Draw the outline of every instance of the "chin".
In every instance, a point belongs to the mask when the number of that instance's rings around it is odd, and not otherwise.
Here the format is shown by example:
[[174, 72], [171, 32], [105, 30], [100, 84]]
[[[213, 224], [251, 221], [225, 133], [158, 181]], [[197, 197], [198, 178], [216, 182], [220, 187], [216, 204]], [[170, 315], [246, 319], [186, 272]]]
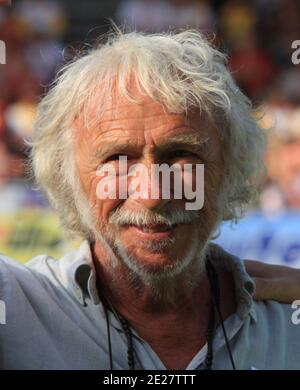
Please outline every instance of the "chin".
[[182, 248], [177, 248], [174, 241], [152, 241], [146, 244], [125, 246], [121, 241], [117, 241], [116, 244], [119, 256], [122, 261], [130, 271], [144, 280], [157, 279], [169, 279], [179, 275], [185, 271], [190, 265], [198, 260], [197, 253], [199, 253], [196, 237], [194, 237], [189, 244]]
[[131, 278], [132, 286], [138, 293], [142, 293], [146, 288], [152, 299], [152, 301], [155, 305], [164, 306], [176, 305], [178, 297], [182, 291], [186, 291], [193, 290], [199, 281], [204, 270], [204, 262], [202, 256], [197, 256], [198, 251], [189, 245], [189, 250], [181, 257], [168, 254], [157, 253], [133, 255], [129, 256], [126, 252], [119, 253], [122, 262], [129, 271]]

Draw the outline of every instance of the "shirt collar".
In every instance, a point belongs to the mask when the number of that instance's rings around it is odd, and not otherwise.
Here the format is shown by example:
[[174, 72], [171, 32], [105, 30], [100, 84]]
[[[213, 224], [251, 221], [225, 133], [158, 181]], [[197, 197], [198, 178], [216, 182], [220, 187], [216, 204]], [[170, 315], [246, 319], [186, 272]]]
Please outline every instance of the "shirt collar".
[[92, 254], [90, 244], [88, 241], [83, 241], [78, 250], [71, 253], [65, 256], [62, 260], [64, 262], [65, 274], [65, 278], [67, 282], [68, 287], [76, 298], [82, 305], [86, 305], [85, 301], [88, 297], [95, 304], [99, 304], [100, 301], [96, 286], [96, 274], [93, 262]]
[[[63, 260], [69, 263], [66, 268], [66, 277], [68, 285], [79, 302], [84, 305], [87, 297], [95, 304], [100, 304], [100, 299], [97, 291], [96, 282], [96, 274], [94, 266], [90, 243], [87, 241], [83, 241], [79, 249], [64, 257]], [[223, 267], [231, 272], [233, 276], [235, 285], [235, 290], [237, 302], [237, 313], [242, 320], [249, 314], [256, 323], [257, 317], [253, 303], [253, 297], [255, 290], [255, 284], [246, 271], [243, 261], [239, 258], [227, 252], [218, 245], [210, 242], [208, 249], [212, 262], [219, 267]]]

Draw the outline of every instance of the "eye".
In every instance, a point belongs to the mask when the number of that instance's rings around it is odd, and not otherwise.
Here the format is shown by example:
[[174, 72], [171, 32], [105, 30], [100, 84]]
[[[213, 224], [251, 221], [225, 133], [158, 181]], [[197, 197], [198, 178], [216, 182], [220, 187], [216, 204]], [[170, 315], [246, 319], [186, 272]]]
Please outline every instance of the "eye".
[[119, 153], [115, 154], [114, 154], [110, 156], [107, 158], [106, 158], [105, 162], [114, 161], [119, 161], [120, 159], [120, 157], [127, 157], [128, 159], [128, 156], [123, 154], [117, 154]]
[[196, 155], [192, 152], [187, 150], [179, 149], [177, 150], [175, 150], [169, 153], [169, 157], [172, 158], [191, 157], [195, 157]]

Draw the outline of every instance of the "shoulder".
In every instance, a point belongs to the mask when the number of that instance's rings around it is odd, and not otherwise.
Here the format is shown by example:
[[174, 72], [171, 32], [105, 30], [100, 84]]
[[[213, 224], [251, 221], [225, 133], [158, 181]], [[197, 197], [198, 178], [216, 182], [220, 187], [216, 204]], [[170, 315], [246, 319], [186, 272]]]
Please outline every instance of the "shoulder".
[[38, 256], [32, 260], [27, 264], [22, 264], [15, 260], [0, 254], [0, 299], [11, 299], [17, 297], [18, 293], [23, 292], [43, 289], [49, 281], [47, 277], [47, 271], [49, 268], [49, 264], [55, 261], [55, 260], [45, 255]]
[[[23, 264], [0, 253], [0, 287], [6, 282], [16, 280], [24, 280], [31, 279], [33, 276], [31, 269], [27, 266]], [[40, 268], [45, 264], [47, 257], [46, 255], [42, 255], [37, 257], [33, 260], [37, 267]]]
[[81, 270], [85, 267], [84, 274], [87, 275], [86, 268], [90, 272], [92, 267], [88, 249], [88, 244], [84, 242], [80, 248], [66, 254], [61, 259], [57, 260], [47, 255], [41, 255], [34, 258], [25, 264], [21, 264], [17, 261], [0, 254], [0, 300], [6, 299], [14, 302], [19, 298], [30, 300], [39, 301], [49, 299], [60, 302], [63, 298], [79, 299], [79, 287], [76, 279]]
[[23, 264], [0, 253], [0, 300], [7, 302], [11, 302], [15, 305], [19, 301], [34, 301], [44, 299], [44, 300], [64, 295], [69, 295], [68, 288], [69, 284], [68, 275], [68, 266], [70, 262], [70, 253], [60, 260], [57, 260], [47, 255], [40, 255], [34, 258], [25, 264]]

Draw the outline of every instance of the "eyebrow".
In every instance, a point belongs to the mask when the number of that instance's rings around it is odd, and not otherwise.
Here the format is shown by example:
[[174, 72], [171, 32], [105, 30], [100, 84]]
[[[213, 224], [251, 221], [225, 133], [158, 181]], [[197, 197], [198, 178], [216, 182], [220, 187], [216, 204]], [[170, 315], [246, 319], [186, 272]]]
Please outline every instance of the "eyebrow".
[[107, 143], [103, 143], [100, 148], [100, 149], [96, 151], [93, 155], [93, 159], [99, 161], [97, 160], [102, 159], [109, 156], [117, 153], [122, 154], [123, 151], [125, 155], [129, 152], [136, 152], [137, 148], [137, 145], [133, 144], [131, 140], [129, 140], [122, 143], [116, 143], [118, 142], [111, 144]]
[[201, 148], [201, 147], [209, 142], [209, 138], [204, 138], [197, 134], [182, 134], [173, 137], [162, 143], [163, 144], [158, 145], [158, 149], [162, 151], [167, 151], [176, 147], [183, 146], [195, 148]]
[[[173, 150], [177, 147], [189, 147], [195, 150], [200, 150], [203, 146], [208, 144], [210, 138], [204, 138], [199, 135], [195, 134], [182, 134], [173, 137], [156, 146], [157, 149], [160, 154], [166, 153], [169, 151]], [[98, 160], [107, 156], [115, 154], [115, 153], [122, 154], [122, 152], [130, 153], [134, 153], [139, 147], [130, 140], [124, 141], [126, 142], [109, 144], [110, 143], [103, 143], [100, 150], [96, 151], [93, 156], [94, 159], [98, 161]]]

